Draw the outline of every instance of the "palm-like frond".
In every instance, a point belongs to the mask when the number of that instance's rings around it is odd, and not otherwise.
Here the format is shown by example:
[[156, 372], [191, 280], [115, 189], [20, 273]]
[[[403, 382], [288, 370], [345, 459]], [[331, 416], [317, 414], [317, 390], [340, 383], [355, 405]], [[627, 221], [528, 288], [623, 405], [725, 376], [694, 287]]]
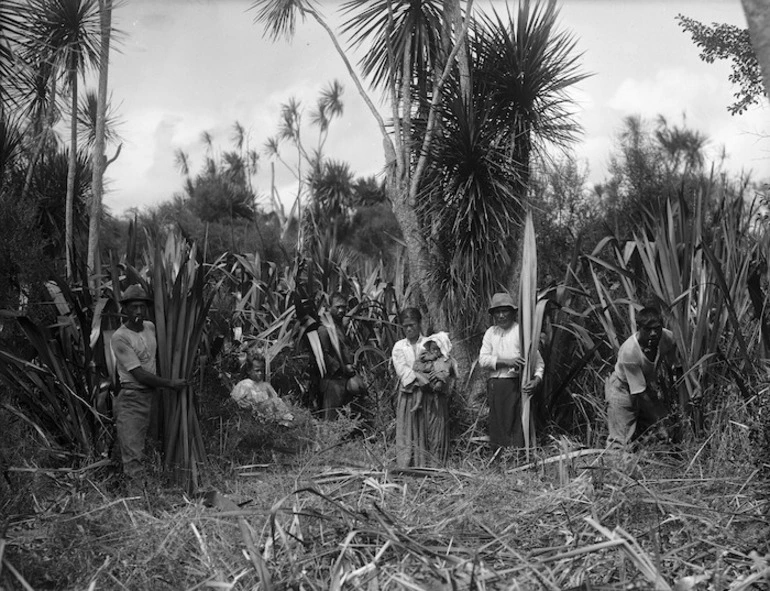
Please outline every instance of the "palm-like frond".
[[247, 141], [247, 134], [246, 130], [243, 125], [239, 121], [234, 121], [233, 128], [231, 138], [237, 150], [242, 150], [245, 142]]
[[289, 101], [281, 106], [281, 121], [279, 125], [279, 137], [282, 139], [290, 140], [295, 142], [299, 140], [302, 115], [301, 102], [292, 96]]
[[[78, 115], [79, 139], [89, 151], [92, 150], [96, 140], [96, 123], [97, 117], [98, 101], [96, 92], [89, 90], [81, 99], [79, 104]], [[119, 141], [120, 137], [117, 131], [118, 120], [116, 116], [112, 113], [111, 104], [108, 103], [107, 110], [107, 115], [104, 128], [105, 142], [109, 143]]]
[[333, 80], [327, 87], [322, 90], [319, 104], [323, 105], [325, 111], [331, 119], [333, 117], [338, 117], [343, 114], [344, 106], [342, 102], [342, 95], [344, 91], [344, 88], [338, 80]]
[[311, 113], [311, 122], [320, 128], [322, 132], [326, 132], [332, 119], [342, 115], [344, 108], [341, 97], [344, 90], [342, 85], [337, 80], [333, 80], [327, 87], [323, 89], [317, 103], [317, 109]]
[[505, 152], [497, 143], [498, 131], [494, 120], [489, 118], [490, 107], [485, 96], [475, 96], [469, 104], [459, 91], [459, 85], [454, 85], [454, 95], [441, 108], [442, 135], [432, 148], [419, 204], [420, 217], [433, 233], [430, 239], [436, 246], [434, 254], [441, 263], [436, 265], [434, 278], [442, 287], [445, 309], [460, 310], [459, 324], [467, 330], [477, 322], [477, 312], [495, 291], [499, 291], [501, 279], [506, 276], [510, 266], [510, 239], [519, 220], [521, 205], [517, 199], [515, 170]]
[[4, 185], [5, 175], [19, 160], [21, 154], [22, 144], [22, 134], [18, 117], [12, 117], [9, 113], [0, 112], [0, 186]]
[[265, 142], [264, 147], [265, 154], [269, 157], [278, 156], [280, 152], [279, 150], [280, 144], [280, 138], [276, 136], [268, 138]]
[[50, 63], [43, 59], [38, 59], [34, 62], [25, 61], [21, 72], [14, 79], [13, 100], [19, 107], [21, 113], [30, 120], [32, 135], [38, 135], [47, 126], [53, 126], [61, 116], [62, 108], [60, 104], [63, 97], [56, 95], [59, 82], [56, 76], [56, 68]]
[[259, 163], [259, 155], [257, 151], [252, 149], [247, 151], [245, 157], [247, 165], [247, 169], [253, 174], [257, 174]]
[[304, 19], [306, 13], [313, 10], [316, 3], [312, 0], [255, 0], [249, 9], [257, 11], [254, 22], [265, 25], [265, 32], [269, 34], [272, 40], [276, 40], [281, 37], [291, 37], [294, 33], [298, 16]]
[[180, 148], [175, 151], [174, 156], [175, 165], [181, 174], [185, 176], [189, 176], [190, 172], [189, 159], [189, 154]]
[[[33, 175], [29, 194], [37, 204], [39, 220], [38, 224], [41, 229], [41, 233], [57, 251], [64, 243], [62, 232], [65, 226], [65, 199], [67, 187], [67, 179], [69, 154], [67, 148], [59, 151], [44, 153]], [[91, 185], [92, 171], [87, 153], [79, 152], [77, 156], [74, 209], [74, 221], [78, 235], [86, 235], [88, 224], [86, 195]]]
[[[359, 62], [364, 74], [370, 78], [375, 87], [385, 89], [391, 82], [400, 85], [405, 76], [421, 90], [421, 96], [425, 97], [430, 89], [429, 81], [435, 73], [442, 47], [441, 36], [443, 28], [443, 17], [442, 2], [438, 0], [349, 0], [342, 5], [342, 12], [350, 16], [341, 29], [348, 37], [354, 47], [365, 46], [370, 48]], [[408, 72], [403, 69], [404, 57], [408, 58]], [[393, 51], [393, 63], [389, 56], [389, 45]], [[392, 24], [389, 18], [392, 9]]]
[[206, 149], [207, 153], [210, 153], [213, 148], [213, 138], [210, 132], [205, 129], [200, 135], [200, 141]]
[[84, 68], [91, 66], [98, 68], [100, 28], [98, 0], [30, 0], [29, 11], [33, 39], [31, 47], [36, 48], [55, 66], [72, 71], [82, 72]]
[[7, 81], [13, 79], [18, 70], [14, 66], [16, 59], [14, 49], [24, 37], [26, 33], [22, 17], [23, 11], [23, 5], [16, 0], [0, 0], [0, 78], [3, 82], [0, 86], [0, 109], [3, 109], [5, 102], [8, 98], [8, 92]]
[[676, 172], [685, 174], [690, 171], [702, 169], [705, 162], [705, 155], [704, 150], [708, 142], [708, 136], [696, 130], [689, 129], [685, 126], [670, 125], [661, 114], [658, 119], [655, 137], [661, 148], [666, 154], [669, 168], [671, 172]]
[[327, 160], [309, 176], [308, 181], [314, 206], [313, 214], [318, 218], [316, 221], [325, 225], [329, 222], [336, 226], [345, 220], [345, 215], [353, 199], [353, 175], [347, 163], [333, 160]]
[[498, 122], [501, 134], [507, 136], [510, 145], [526, 140], [522, 135], [559, 144], [563, 144], [574, 140], [579, 129], [574, 121], [568, 90], [588, 76], [579, 67], [580, 54], [576, 52], [576, 40], [570, 33], [557, 30], [558, 12], [555, 0], [533, 4], [528, 0], [520, 0], [516, 17], [509, 11], [505, 18], [493, 11], [492, 15], [481, 15], [474, 25], [471, 43], [475, 61], [476, 82], [481, 85], [490, 96], [494, 117]]

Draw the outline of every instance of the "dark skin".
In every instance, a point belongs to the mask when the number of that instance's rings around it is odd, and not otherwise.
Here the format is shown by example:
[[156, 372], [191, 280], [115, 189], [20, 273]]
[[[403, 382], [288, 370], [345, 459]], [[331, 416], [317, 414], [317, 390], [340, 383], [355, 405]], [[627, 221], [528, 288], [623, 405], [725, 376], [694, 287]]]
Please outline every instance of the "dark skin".
[[[188, 385], [188, 381], [184, 379], [173, 378], [169, 379], [158, 376], [140, 367], [130, 370], [131, 375], [142, 385], [152, 388], [168, 388], [178, 391], [184, 388]], [[148, 316], [148, 310], [147, 303], [143, 300], [133, 300], [124, 304], [123, 309], [126, 319], [124, 323], [127, 328], [135, 332], [142, 332], [144, 329], [144, 321]]]
[[[640, 326], [637, 335], [637, 339], [645, 356], [649, 361], [654, 362], [657, 356], [659, 344], [662, 336], [663, 329], [662, 320], [658, 319], [653, 319], [645, 325]], [[648, 384], [647, 389], [648, 393], [653, 396], [659, 396], [656, 384]]]
[[[332, 300], [329, 312], [333, 320], [339, 331], [340, 331], [344, 334], [343, 320], [347, 312], [347, 303], [343, 298], [336, 297]], [[351, 364], [346, 364], [343, 369], [346, 376], [351, 376], [355, 375], [355, 367]]]
[[647, 325], [639, 327], [638, 336], [638, 340], [646, 357], [653, 362], [657, 356], [658, 348], [662, 335], [663, 328], [661, 320], [652, 320]]
[[[511, 328], [517, 319], [517, 310], [506, 306], [492, 309], [491, 314], [495, 325], [503, 330], [507, 330]], [[508, 358], [498, 357], [496, 365], [496, 369], [509, 368], [515, 368], [522, 369], [525, 360], [521, 357], [513, 358]], [[533, 379], [528, 381], [522, 385], [522, 392], [530, 395], [541, 381], [538, 376]]]
[[248, 373], [250, 379], [258, 383], [265, 381], [266, 367], [265, 362], [257, 361], [253, 361], [251, 368]]

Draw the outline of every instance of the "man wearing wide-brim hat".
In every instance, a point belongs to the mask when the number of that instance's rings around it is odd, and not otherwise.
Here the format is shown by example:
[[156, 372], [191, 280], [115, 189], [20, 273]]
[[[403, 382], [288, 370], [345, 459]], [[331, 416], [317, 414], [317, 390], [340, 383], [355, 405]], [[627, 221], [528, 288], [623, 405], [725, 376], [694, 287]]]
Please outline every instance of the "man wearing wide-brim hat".
[[538, 352], [534, 378], [521, 385], [521, 370], [524, 361], [522, 354], [517, 316], [518, 309], [512, 296], [505, 291], [493, 295], [488, 310], [494, 323], [484, 334], [479, 357], [479, 365], [492, 371], [487, 384], [487, 390], [490, 413], [488, 422], [489, 440], [494, 450], [503, 447], [524, 447], [525, 443], [523, 429], [529, 426], [522, 426], [521, 406], [522, 394], [531, 395], [542, 380], [544, 369], [543, 359]]
[[185, 379], [169, 379], [158, 376], [156, 372], [156, 356], [157, 346], [155, 326], [148, 318], [151, 301], [142, 285], [135, 284], [127, 287], [120, 300], [125, 321], [112, 335], [111, 346], [115, 356], [120, 386], [120, 390], [114, 405], [118, 443], [127, 488], [132, 492], [139, 492], [144, 482], [144, 449], [146, 435], [149, 427], [152, 399], [158, 388], [181, 389], [188, 385]]

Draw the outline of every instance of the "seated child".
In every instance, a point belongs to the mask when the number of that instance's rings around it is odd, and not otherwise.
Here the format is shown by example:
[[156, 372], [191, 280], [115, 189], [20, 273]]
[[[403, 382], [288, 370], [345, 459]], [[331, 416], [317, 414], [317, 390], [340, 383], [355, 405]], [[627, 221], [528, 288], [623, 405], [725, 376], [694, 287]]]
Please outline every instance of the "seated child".
[[[430, 376], [430, 387], [435, 392], [444, 394], [449, 389], [447, 385], [453, 369], [453, 363], [449, 355], [451, 348], [451, 343], [446, 332], [439, 332], [427, 338], [423, 345], [423, 349], [413, 366], [413, 370]], [[412, 408], [413, 413], [421, 407], [422, 393], [418, 390], [415, 395], [415, 402]]]
[[264, 381], [266, 364], [264, 358], [260, 355], [254, 355], [247, 358], [244, 370], [249, 376], [235, 385], [231, 393], [231, 398], [242, 408], [250, 410], [256, 415], [266, 420], [286, 426], [290, 426], [294, 418], [288, 406], [277, 394], [269, 382]]

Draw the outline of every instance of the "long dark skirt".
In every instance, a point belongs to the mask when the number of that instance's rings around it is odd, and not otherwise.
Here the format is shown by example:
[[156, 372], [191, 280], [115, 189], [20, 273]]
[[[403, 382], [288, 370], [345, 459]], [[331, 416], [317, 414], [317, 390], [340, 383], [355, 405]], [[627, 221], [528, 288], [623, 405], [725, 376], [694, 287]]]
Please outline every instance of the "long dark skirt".
[[443, 466], [448, 458], [450, 437], [449, 422], [449, 410], [448, 397], [446, 393], [439, 393], [429, 389], [423, 395], [423, 411], [425, 416], [427, 445], [429, 460], [433, 466]]
[[396, 463], [398, 467], [403, 468], [414, 466], [420, 467], [427, 465], [427, 443], [426, 426], [422, 409], [414, 409], [419, 391], [416, 387], [413, 392], [399, 390], [396, 413]]
[[521, 391], [519, 378], [490, 378], [487, 383], [487, 390], [489, 410], [488, 428], [490, 443], [493, 448], [510, 447], [523, 448], [525, 443], [521, 417]]
[[437, 393], [427, 386], [421, 389], [421, 401], [418, 408], [415, 408], [419, 389], [412, 392], [400, 391], [398, 399], [396, 433], [396, 459], [398, 467], [426, 467], [443, 465], [447, 460], [449, 448], [449, 420], [448, 398], [446, 394]]

